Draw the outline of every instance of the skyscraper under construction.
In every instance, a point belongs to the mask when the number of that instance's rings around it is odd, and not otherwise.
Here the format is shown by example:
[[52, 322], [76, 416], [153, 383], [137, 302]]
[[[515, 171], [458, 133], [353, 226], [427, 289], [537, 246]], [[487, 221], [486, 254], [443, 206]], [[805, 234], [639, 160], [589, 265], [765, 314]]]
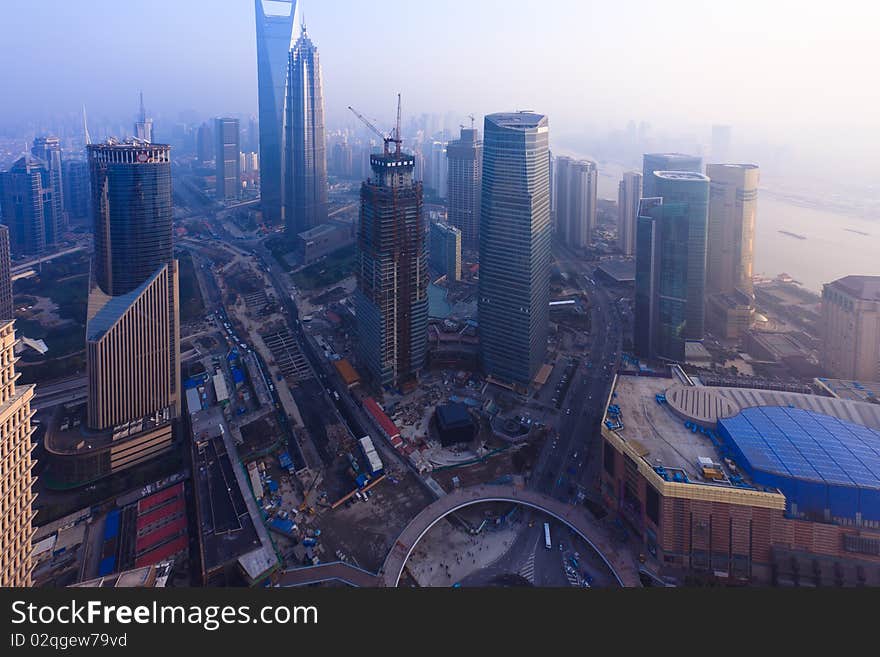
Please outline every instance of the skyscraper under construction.
[[396, 152], [389, 151], [387, 138], [384, 153], [370, 155], [372, 177], [362, 184], [355, 301], [357, 314], [359, 363], [376, 386], [397, 388], [414, 381], [424, 364], [427, 344], [428, 282], [426, 234], [422, 208], [422, 183], [413, 179], [415, 160], [412, 154], [400, 152], [398, 137]]

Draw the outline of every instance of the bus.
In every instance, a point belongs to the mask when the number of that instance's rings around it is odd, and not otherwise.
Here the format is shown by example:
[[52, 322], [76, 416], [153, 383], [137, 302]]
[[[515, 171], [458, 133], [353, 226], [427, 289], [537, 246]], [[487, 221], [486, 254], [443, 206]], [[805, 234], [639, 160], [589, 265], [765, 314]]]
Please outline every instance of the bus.
[[544, 530], [545, 546], [548, 550], [552, 549], [552, 544], [550, 534], [550, 527], [549, 523], [545, 522], [544, 525]]

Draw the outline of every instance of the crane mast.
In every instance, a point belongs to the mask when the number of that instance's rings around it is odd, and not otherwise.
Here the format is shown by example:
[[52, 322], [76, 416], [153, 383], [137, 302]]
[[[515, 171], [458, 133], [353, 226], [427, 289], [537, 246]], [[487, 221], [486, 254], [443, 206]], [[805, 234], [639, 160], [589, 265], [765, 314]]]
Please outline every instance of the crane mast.
[[388, 155], [390, 152], [389, 144], [395, 143], [395, 154], [399, 155], [401, 151], [402, 138], [401, 137], [401, 95], [398, 94], [397, 116], [395, 127], [390, 134], [383, 133], [368, 119], [354, 108], [350, 106], [347, 107], [356, 117], [360, 119], [369, 130], [383, 140], [384, 148], [384, 154]]

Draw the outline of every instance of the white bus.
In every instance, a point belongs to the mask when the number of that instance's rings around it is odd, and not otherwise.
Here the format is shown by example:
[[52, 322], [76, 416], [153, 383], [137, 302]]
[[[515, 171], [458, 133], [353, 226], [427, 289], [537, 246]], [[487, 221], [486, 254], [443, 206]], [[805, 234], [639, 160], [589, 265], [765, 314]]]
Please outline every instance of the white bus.
[[544, 525], [544, 530], [545, 546], [548, 550], [552, 549], [552, 544], [550, 534], [550, 527], [549, 523], [545, 522]]

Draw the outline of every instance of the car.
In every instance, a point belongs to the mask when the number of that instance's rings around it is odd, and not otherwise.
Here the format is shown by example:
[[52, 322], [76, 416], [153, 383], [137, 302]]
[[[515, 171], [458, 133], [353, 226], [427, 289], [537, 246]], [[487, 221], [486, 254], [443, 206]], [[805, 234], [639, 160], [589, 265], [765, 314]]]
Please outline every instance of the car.
[[566, 411], [566, 415], [570, 415], [571, 413], [571, 408], [567, 408]]
[[564, 547], [562, 543], [560, 542], [558, 545], [559, 552], [564, 550]]

